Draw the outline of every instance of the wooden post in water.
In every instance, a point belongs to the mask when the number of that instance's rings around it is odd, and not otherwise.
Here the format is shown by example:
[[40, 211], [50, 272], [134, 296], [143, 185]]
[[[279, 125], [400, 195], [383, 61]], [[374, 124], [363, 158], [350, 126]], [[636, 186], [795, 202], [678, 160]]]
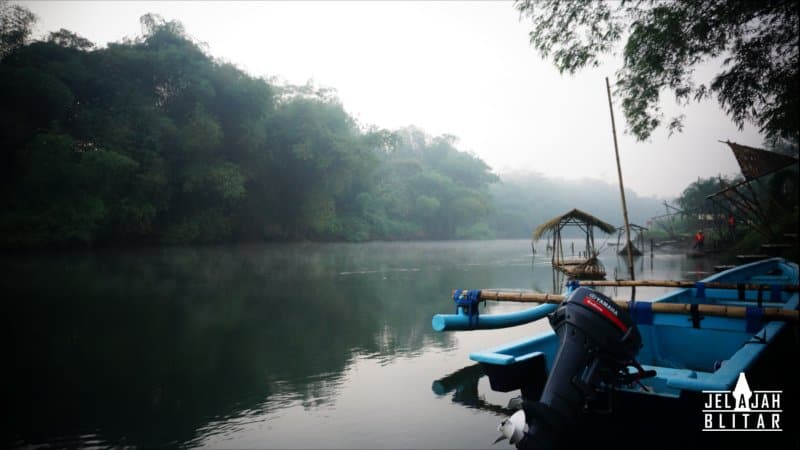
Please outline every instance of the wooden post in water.
[[[633, 263], [632, 244], [630, 238], [630, 227], [627, 210], [623, 181], [619, 156], [618, 146], [613, 109], [609, 81], [607, 76], [605, 79], [607, 88], [607, 92], [610, 112], [614, 145], [621, 197], [624, 221], [626, 229], [626, 242], [628, 261], [629, 275], [631, 280], [635, 280], [634, 268]], [[632, 290], [631, 301], [635, 300], [635, 286]]]

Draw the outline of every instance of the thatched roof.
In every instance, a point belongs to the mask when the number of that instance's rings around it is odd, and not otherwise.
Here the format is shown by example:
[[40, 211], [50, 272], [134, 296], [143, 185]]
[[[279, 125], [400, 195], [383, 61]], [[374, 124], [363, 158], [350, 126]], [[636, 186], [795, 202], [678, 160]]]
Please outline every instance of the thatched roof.
[[560, 216], [555, 217], [540, 225], [533, 231], [533, 239], [537, 240], [541, 238], [543, 234], [549, 231], [553, 231], [562, 221], [571, 219], [575, 221], [584, 223], [588, 225], [597, 227], [602, 231], [608, 234], [615, 232], [618, 228], [608, 223], [603, 221], [592, 215], [578, 209], [572, 209], [572, 210]]

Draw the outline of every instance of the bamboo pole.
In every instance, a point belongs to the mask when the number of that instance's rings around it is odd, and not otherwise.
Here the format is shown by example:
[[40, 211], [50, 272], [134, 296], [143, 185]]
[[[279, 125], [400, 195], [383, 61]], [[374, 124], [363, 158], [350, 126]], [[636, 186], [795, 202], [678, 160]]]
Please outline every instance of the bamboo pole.
[[[629, 274], [631, 280], [635, 280], [633, 261], [633, 257], [630, 236], [630, 226], [628, 216], [620, 161], [619, 156], [618, 146], [613, 109], [609, 81], [607, 76], [605, 79], [607, 88], [607, 92], [610, 112], [614, 145], [621, 197], [624, 221], [626, 229], [626, 243], [628, 260]], [[635, 288], [632, 291], [632, 301], [635, 297]]]
[[[648, 287], [662, 287], [691, 288], [696, 286], [696, 282], [690, 281], [656, 280], [640, 280], [636, 281], [620, 280], [579, 280], [580, 286], [606, 286], [629, 287], [635, 286]], [[704, 282], [704, 287], [711, 289], [739, 289], [741, 285], [734, 283], [710, 282]], [[769, 290], [773, 287], [767, 284], [742, 284], [741, 287], [747, 290]], [[782, 284], [781, 290], [789, 292], [796, 292], [800, 291], [800, 286], [789, 284]]]
[[507, 291], [485, 290], [481, 290], [479, 298], [481, 300], [501, 301], [524, 302], [546, 303], [557, 304], [564, 300], [565, 295], [560, 294], [540, 293], [529, 291]]
[[[481, 290], [479, 299], [493, 301], [508, 301], [513, 302], [559, 304], [565, 299], [565, 295], [544, 293], [515, 291]], [[747, 307], [720, 305], [697, 304], [697, 312], [702, 315], [735, 318], [742, 318], [746, 316]], [[796, 322], [800, 322], [800, 311], [773, 307], [762, 308], [762, 319]], [[692, 314], [692, 304], [680, 303], [654, 302], [652, 306], [653, 313], [678, 314]], [[630, 302], [625, 299], [612, 299], [620, 308], [628, 310]]]

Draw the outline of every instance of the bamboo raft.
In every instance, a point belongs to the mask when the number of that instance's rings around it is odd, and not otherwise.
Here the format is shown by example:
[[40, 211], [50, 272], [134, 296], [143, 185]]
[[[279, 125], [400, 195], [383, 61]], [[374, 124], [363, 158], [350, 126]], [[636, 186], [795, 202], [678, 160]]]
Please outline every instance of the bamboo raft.
[[557, 268], [566, 274], [570, 278], [584, 280], [601, 280], [605, 278], [606, 272], [603, 266], [596, 257], [591, 258], [573, 259], [568, 259], [560, 263]]

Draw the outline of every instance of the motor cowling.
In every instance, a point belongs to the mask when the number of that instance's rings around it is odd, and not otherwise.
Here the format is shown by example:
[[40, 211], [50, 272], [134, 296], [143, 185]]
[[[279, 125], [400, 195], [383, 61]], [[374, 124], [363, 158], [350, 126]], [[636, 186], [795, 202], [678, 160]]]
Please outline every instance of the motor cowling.
[[[527, 401], [522, 403], [527, 425], [524, 435], [516, 446], [521, 449], [539, 449], [556, 448], [568, 424], [574, 420], [600, 392], [608, 391], [617, 386], [627, 385], [650, 373], [644, 373], [635, 359], [641, 346], [641, 337], [637, 328], [630, 316], [608, 297], [585, 287], [580, 287], [572, 292], [549, 317], [550, 323], [559, 338], [560, 345], [539, 402]], [[633, 373], [628, 373], [628, 366], [639, 368]]]

